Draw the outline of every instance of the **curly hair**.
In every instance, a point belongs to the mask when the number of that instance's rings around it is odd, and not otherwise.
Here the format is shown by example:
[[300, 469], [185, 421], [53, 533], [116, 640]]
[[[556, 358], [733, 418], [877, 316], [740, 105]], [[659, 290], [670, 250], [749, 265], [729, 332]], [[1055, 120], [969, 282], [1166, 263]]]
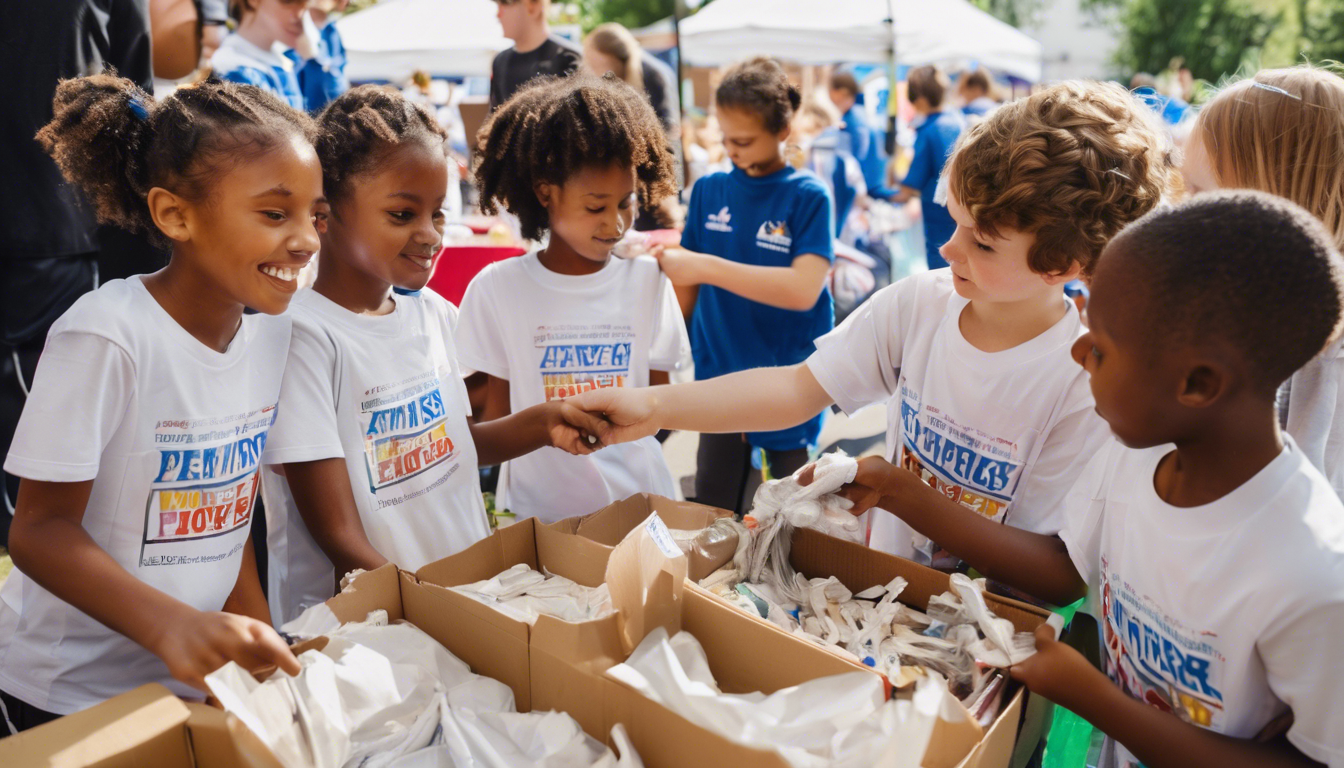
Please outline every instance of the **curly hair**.
[[406, 99], [398, 90], [390, 86], [364, 85], [352, 89], [331, 102], [318, 117], [318, 136], [315, 144], [322, 167], [325, 194], [330, 201], [337, 202], [349, 196], [351, 179], [370, 170], [391, 150], [410, 142], [421, 141], [441, 148], [449, 136], [426, 107]]
[[1117, 84], [1067, 81], [1001, 107], [963, 135], [946, 165], [950, 193], [968, 212], [978, 230], [995, 237], [1005, 228], [1036, 235], [1028, 254], [1028, 267], [1040, 274], [1061, 274], [1077, 263], [1088, 277], [1104, 247], [1123, 227], [1153, 209], [1168, 191], [1174, 168], [1173, 152], [1153, 113]]
[[790, 123], [795, 112], [802, 103], [801, 91], [789, 82], [782, 66], [774, 60], [764, 56], [757, 56], [734, 65], [725, 75], [715, 93], [716, 107], [744, 110], [758, 115], [767, 131], [777, 133], [783, 131]]
[[475, 173], [483, 213], [494, 214], [502, 206], [518, 217], [523, 237], [538, 240], [549, 227], [548, 213], [534, 192], [538, 183], [561, 185], [581, 169], [619, 164], [634, 168], [641, 207], [650, 208], [676, 193], [672, 149], [660, 122], [645, 96], [609, 73], [601, 78], [580, 73], [562, 79], [548, 78], [535, 80], [519, 91], [493, 114], [477, 134], [482, 156]]
[[1336, 338], [1344, 321], [1344, 261], [1333, 245], [1333, 238], [1318, 219], [1289, 200], [1257, 191], [1237, 190], [1200, 195], [1182, 205], [1153, 211], [1123, 230], [1108, 246], [1102, 259], [1107, 276], [1112, 273], [1114, 258], [1129, 280], [1137, 280], [1145, 292], [1142, 307], [1132, 309], [1143, 319], [1144, 341], [1150, 351], [1172, 348], [1175, 344], [1226, 345], [1246, 360], [1259, 389], [1268, 395]]
[[153, 222], [146, 200], [151, 188], [161, 187], [190, 200], [207, 200], [212, 180], [222, 172], [268, 151], [295, 135], [311, 143], [317, 134], [312, 119], [258, 87], [212, 80], [180, 89], [159, 103], [133, 82], [110, 72], [60, 81], [54, 97], [54, 118], [37, 133], [36, 138], [54, 159], [67, 181], [82, 189], [93, 204], [98, 220], [134, 232], [145, 232], [157, 245], [170, 245]]
[[1319, 218], [1333, 234], [1336, 247], [1344, 249], [1344, 77], [1309, 65], [1290, 68], [1259, 71], [1251, 78], [1225, 89], [1202, 108], [1193, 133], [1204, 142], [1216, 178], [1221, 186], [1257, 189], [1291, 199]]

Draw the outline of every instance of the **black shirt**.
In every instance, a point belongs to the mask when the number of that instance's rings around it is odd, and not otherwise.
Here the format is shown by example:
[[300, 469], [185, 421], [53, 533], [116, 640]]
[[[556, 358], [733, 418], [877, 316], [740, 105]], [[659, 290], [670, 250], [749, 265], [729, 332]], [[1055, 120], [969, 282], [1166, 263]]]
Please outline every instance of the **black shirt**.
[[493, 61], [489, 104], [492, 111], [505, 102], [520, 88], [535, 77], [552, 75], [567, 76], [578, 70], [582, 59], [582, 50], [572, 42], [553, 34], [541, 46], [529, 52], [521, 53], [511, 48], [497, 54]]
[[0, 108], [0, 217], [0, 261], [5, 287], [0, 305], [0, 331], [5, 341], [15, 341], [41, 331], [88, 288], [87, 272], [59, 262], [77, 257], [89, 259], [100, 249], [94, 213], [77, 190], [64, 182], [56, 165], [33, 137], [53, 116], [52, 100], [59, 79], [99, 73], [108, 65], [148, 90], [152, 89], [152, 62], [148, 0], [7, 0], [0, 3], [0, 72], [7, 73], [4, 108]]
[[679, 100], [677, 96], [677, 77], [670, 66], [648, 52], [644, 52], [641, 60], [644, 88], [655, 111], [670, 136], [675, 140], [680, 140], [680, 119]]

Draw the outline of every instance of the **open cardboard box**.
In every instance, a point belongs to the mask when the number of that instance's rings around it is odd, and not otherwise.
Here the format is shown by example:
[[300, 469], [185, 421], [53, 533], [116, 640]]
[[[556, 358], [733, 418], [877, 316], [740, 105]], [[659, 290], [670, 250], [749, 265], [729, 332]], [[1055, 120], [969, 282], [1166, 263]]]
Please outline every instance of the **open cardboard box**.
[[0, 740], [0, 765], [10, 768], [242, 768], [281, 768], [267, 748], [247, 729], [220, 710], [201, 704], [183, 702], [160, 684], [147, 684], [86, 710]]
[[[790, 562], [796, 570], [812, 579], [834, 576], [855, 593], [873, 586], [884, 585], [899, 575], [909, 583], [900, 596], [901, 601], [924, 611], [930, 597], [950, 590], [950, 575], [913, 562], [807, 529], [796, 529], [791, 544]], [[943, 765], [961, 768], [1017, 768], [1026, 764], [1050, 724], [1051, 704], [1019, 687], [968, 756], [952, 734], [941, 734], [935, 745], [938, 753], [927, 756], [925, 766]], [[600, 535], [602, 543], [617, 540], [639, 523], [638, 511], [651, 511], [681, 520], [713, 519], [729, 512], [641, 493], [587, 516], [560, 524], [580, 535]], [[735, 609], [692, 583], [686, 591], [683, 625], [701, 640], [714, 668], [714, 656], [709, 647], [717, 635], [701, 636], [690, 624], [706, 599], [763, 630], [795, 641], [799, 639], [761, 617]], [[1049, 611], [1023, 602], [986, 593], [987, 604], [999, 616], [1011, 621], [1017, 631], [1032, 631], [1049, 617]], [[773, 691], [762, 686], [770, 677], [763, 670], [759, 676], [740, 683], [768, 693]], [[751, 657], [741, 658], [734, 666], [738, 669], [750, 669]], [[731, 692], [742, 692], [731, 679], [722, 689]], [[719, 647], [719, 653], [730, 654], [741, 644]], [[871, 669], [837, 656], [852, 668]], [[827, 655], [831, 650], [812, 646]], [[812, 674], [802, 679], [812, 679], [823, 675]], [[784, 688], [803, 680], [778, 685]], [[912, 681], [897, 680], [898, 686]], [[744, 632], [739, 624], [733, 632]]]

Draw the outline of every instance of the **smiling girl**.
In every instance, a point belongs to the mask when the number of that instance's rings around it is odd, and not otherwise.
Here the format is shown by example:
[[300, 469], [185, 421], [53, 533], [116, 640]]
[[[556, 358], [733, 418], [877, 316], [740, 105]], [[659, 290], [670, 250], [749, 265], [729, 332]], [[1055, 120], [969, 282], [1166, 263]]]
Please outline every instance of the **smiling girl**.
[[148, 234], [171, 249], [170, 265], [157, 273], [113, 281], [84, 296], [52, 327], [4, 469], [22, 478], [10, 541], [15, 570], [0, 593], [0, 703], [11, 732], [77, 711], [148, 682], [161, 682], [183, 696], [201, 697], [204, 676], [231, 659], [252, 670], [270, 663], [297, 674], [298, 663], [270, 626], [249, 540], [259, 469], [274, 417], [292, 328], [286, 315], [298, 272], [319, 247], [313, 218], [323, 192], [311, 121], [259, 88], [214, 82], [183, 88], [159, 104], [127, 79], [99, 75], [60, 83], [52, 121], [37, 135], [70, 181], [86, 191], [101, 221]]
[[[459, 354], [464, 366], [490, 376], [486, 420], [597, 388], [648, 386], [652, 371], [676, 370], [687, 351], [686, 331], [670, 284], [652, 258], [614, 259], [611, 252], [633, 221], [639, 204], [654, 205], [674, 192], [672, 159], [662, 127], [644, 96], [613, 76], [576, 75], [564, 80], [544, 81], [521, 90], [483, 127], [484, 155], [477, 172], [483, 209], [490, 213], [503, 206], [519, 217], [524, 236], [536, 240], [549, 231], [548, 244], [537, 252], [491, 265], [473, 280], [463, 300]], [[658, 443], [650, 438], [583, 457], [548, 448], [506, 464], [501, 475], [499, 505], [519, 515], [549, 522], [588, 513], [640, 491], [674, 496], [672, 479]]]
[[320, 117], [317, 145], [331, 206], [322, 217], [320, 268], [313, 289], [297, 296], [293, 306], [294, 334], [280, 399], [280, 412], [270, 445], [276, 466], [266, 473], [264, 488], [269, 520], [270, 583], [277, 622], [286, 621], [334, 594], [336, 576], [355, 568], [371, 569], [391, 560], [409, 571], [459, 551], [490, 534], [477, 471], [478, 462], [497, 463], [549, 445], [584, 455], [596, 449], [566, 418], [598, 432], [598, 421], [558, 401], [531, 408], [490, 424], [472, 425], [454, 338], [460, 333], [456, 308], [426, 287], [442, 237], [448, 174], [444, 131], [429, 112], [388, 87], [361, 86], [336, 99]]

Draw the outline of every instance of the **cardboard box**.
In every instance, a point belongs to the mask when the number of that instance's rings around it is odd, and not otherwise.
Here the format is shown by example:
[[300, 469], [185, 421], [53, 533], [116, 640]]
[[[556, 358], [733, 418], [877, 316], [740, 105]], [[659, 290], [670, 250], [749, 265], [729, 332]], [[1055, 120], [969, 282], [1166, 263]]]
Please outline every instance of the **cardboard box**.
[[282, 768], [266, 747], [247, 729], [220, 710], [204, 705], [184, 702], [160, 684], [147, 684], [86, 710], [0, 740], [0, 765], [16, 768], [182, 768]]
[[[689, 502], [680, 502], [648, 494], [639, 494], [617, 502], [591, 515], [563, 520], [543, 527], [562, 533], [576, 535], [605, 546], [608, 551], [620, 543], [627, 534], [652, 514], [657, 513], [669, 529], [683, 531], [702, 530], [721, 518], [733, 516], [729, 511]], [[698, 582], [718, 567], [712, 564], [692, 555], [688, 564], [688, 577]]]
[[[950, 575], [913, 562], [807, 529], [796, 529], [791, 543], [790, 562], [796, 570], [810, 578], [837, 577], [852, 593], [887, 583], [899, 575], [909, 582], [899, 600], [923, 611], [930, 597], [950, 590]], [[938, 749], [926, 758], [926, 767], [991, 768], [1018, 768], [1026, 764], [1049, 725], [1051, 704], [1018, 686], [1001, 713], [970, 752], [950, 734], [941, 734], [935, 745]], [[617, 540], [632, 528], [636, 510], [646, 509], [679, 519], [709, 519], [728, 512], [644, 494], [614, 504], [587, 517], [564, 523], [578, 535], [600, 535], [604, 541]], [[1050, 616], [1047, 610], [1009, 598], [986, 594], [987, 604], [997, 615], [1011, 621], [1017, 631], [1032, 631]], [[690, 615], [705, 598], [754, 625], [794, 641], [800, 640], [763, 618], [735, 609], [696, 585], [687, 588], [686, 615]], [[763, 670], [741, 681], [745, 685], [762, 685], [769, 677]], [[708, 652], [717, 635], [702, 638], [693, 630]], [[731, 653], [732, 647], [718, 647], [721, 653]], [[894, 681], [899, 687], [911, 681]], [[743, 692], [724, 686], [726, 692]], [[802, 679], [824, 676], [815, 673]], [[830, 650], [812, 646], [825, 654]], [[739, 625], [733, 631], [744, 632]], [[764, 687], [753, 689], [772, 692]]]

